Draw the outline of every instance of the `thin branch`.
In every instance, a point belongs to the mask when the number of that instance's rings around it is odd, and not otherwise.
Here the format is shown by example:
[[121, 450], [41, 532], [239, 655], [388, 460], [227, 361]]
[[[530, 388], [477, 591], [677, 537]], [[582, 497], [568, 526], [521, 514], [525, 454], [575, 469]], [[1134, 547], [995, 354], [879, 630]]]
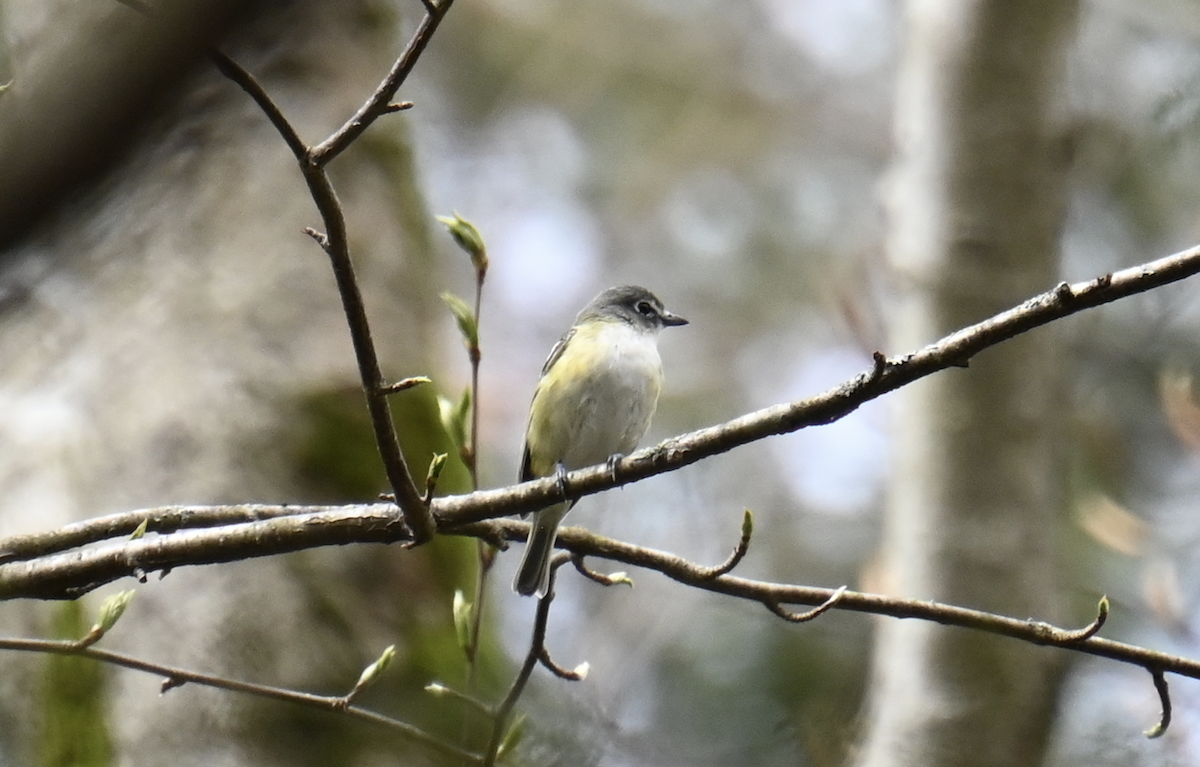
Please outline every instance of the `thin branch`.
[[[408, 542], [412, 536], [403, 518], [391, 503], [330, 508], [305, 514], [293, 514], [291, 506], [273, 507], [280, 516], [251, 523], [187, 529], [167, 535], [145, 537], [78, 550], [65, 550], [28, 560], [8, 561], [0, 565], [0, 599], [16, 598], [73, 599], [104, 584], [123, 578], [157, 571], [165, 572], [181, 566], [219, 563], [297, 551], [327, 545], [368, 542], [389, 543]], [[0, 544], [0, 551], [9, 551], [8, 542]]]
[[570, 561], [578, 572], [587, 579], [606, 587], [618, 585], [625, 585], [632, 586], [633, 582], [625, 572], [605, 574], [587, 567], [584, 556], [577, 553], [572, 552]]
[[250, 523], [301, 513], [344, 513], [356, 508], [365, 513], [372, 513], [382, 506], [296, 506], [261, 504], [240, 504], [227, 506], [165, 506], [118, 513], [72, 523], [53, 531], [14, 536], [0, 540], [0, 564], [16, 560], [28, 560], [116, 538], [127, 538], [144, 522], [148, 523], [146, 532], [164, 534], [189, 529], [201, 529], [228, 525]]
[[551, 572], [551, 580], [549, 592], [538, 601], [529, 650], [513, 683], [505, 697], [495, 712], [492, 735], [482, 761], [484, 767], [491, 767], [495, 764], [515, 707], [535, 667], [541, 660], [551, 604], [554, 598], [554, 567]]
[[367, 709], [348, 704], [345, 696], [325, 696], [231, 679], [152, 662], [110, 651], [89, 647], [80, 647], [78, 642], [68, 641], [0, 638], [0, 650], [22, 651], [83, 657], [161, 677], [163, 678], [162, 693], [189, 683], [217, 688], [339, 713], [387, 727], [440, 752], [475, 763], [482, 761], [479, 756], [442, 740], [410, 724]]
[[434, 695], [448, 697], [461, 701], [480, 714], [490, 719], [494, 716], [493, 706], [471, 695], [462, 692], [438, 682], [431, 682], [424, 687], [425, 691]]
[[[545, 635], [545, 626], [539, 633], [535, 628], [534, 637], [530, 652], [536, 654], [538, 662], [558, 677], [570, 681], [581, 681], [586, 677], [588, 664], [584, 663], [573, 670], [560, 666], [552, 659], [544, 643]], [[539, 615], [542, 602], [546, 603], [547, 618], [549, 603], [554, 597], [555, 582], [559, 568], [568, 561], [575, 561], [574, 557], [564, 553], [560, 553], [555, 556], [550, 565], [550, 580], [547, 595], [539, 600]]]
[[1172, 718], [1172, 705], [1169, 693], [1168, 684], [1162, 669], [1149, 668], [1155, 689], [1160, 699], [1161, 713], [1158, 723], [1144, 733], [1149, 738], [1154, 739], [1162, 736], [1169, 726]]
[[[399, 539], [406, 533], [394, 507], [380, 505], [281, 517], [250, 524], [211, 529], [197, 529], [154, 538], [143, 538], [107, 548], [61, 553], [33, 561], [0, 564], [0, 597], [70, 598], [129, 573], [131, 566], [151, 571], [181, 564], [238, 560], [282, 551], [285, 544], [292, 550], [339, 542], [340, 533], [355, 541]], [[572, 526], [559, 531], [558, 543], [572, 553], [572, 560], [591, 555], [654, 570], [685, 585], [766, 605], [802, 604], [907, 619], [919, 619], [986, 632], [1040, 645], [1054, 646], [1144, 668], [1153, 673], [1172, 673], [1200, 680], [1200, 661], [1172, 655], [1091, 635], [1100, 617], [1081, 632], [1053, 627], [1038, 621], [1008, 617], [930, 601], [906, 599], [841, 589], [836, 590], [752, 580], [725, 574], [715, 578], [702, 577], [706, 568], [674, 555], [606, 538]], [[528, 532], [528, 524], [510, 519], [459, 527], [461, 533], [518, 539]], [[535, 642], [544, 642], [544, 626], [535, 626]], [[373, 531], [375, 539], [363, 535], [359, 527]], [[298, 531], [308, 531], [313, 537], [307, 541]], [[548, 605], [539, 602], [539, 616]], [[188, 562], [178, 562], [181, 553], [187, 556]], [[203, 539], [209, 546], [200, 546], [195, 539]], [[207, 553], [197, 558], [197, 549]], [[541, 659], [535, 654], [531, 664]]]
[[[944, 369], [1002, 341], [1064, 316], [1189, 277], [1200, 270], [1200, 246], [1170, 256], [1075, 285], [1062, 285], [980, 323], [954, 333], [918, 351], [888, 359], [878, 354], [871, 369], [839, 386], [805, 400], [777, 405], [704, 429], [679, 436], [621, 459], [618, 479], [604, 464], [569, 473], [568, 479], [573, 495], [585, 496], [688, 465], [702, 459], [775, 434], [837, 420], [871, 399]], [[324, 515], [336, 508], [260, 505], [251, 507], [166, 507], [115, 516], [126, 521], [93, 521], [34, 536], [0, 540], [0, 563], [60, 550], [129, 533], [144, 519], [150, 519], [152, 531], [235, 522], [245, 508], [264, 517]], [[553, 476], [509, 487], [435, 499], [431, 510], [440, 532], [475, 536], [500, 544], [501, 538], [524, 539], [529, 526], [519, 523], [480, 523], [486, 520], [533, 511], [559, 500], [560, 490]], [[402, 542], [413, 540], [401, 530], [392, 529], [386, 539], [368, 522], [361, 531], [352, 513], [335, 520], [321, 517], [325, 538], [301, 527], [265, 521], [273, 546], [262, 554], [359, 541]], [[78, 562], [72, 575], [71, 563], [54, 562], [55, 582], [76, 594], [129, 573], [128, 569], [97, 572], [90, 562]], [[220, 536], [200, 536], [189, 546], [174, 548], [171, 561], [162, 560], [160, 567], [199, 564], [238, 558], [211, 550], [223, 546]], [[0, 598], [19, 596], [53, 596], [53, 588], [32, 593], [39, 570], [47, 566], [43, 562], [22, 570], [0, 564]], [[371, 519], [390, 518], [387, 505], [341, 507], [349, 512], [359, 508]], [[257, 555], [239, 548], [237, 556]], [[186, 508], [188, 519], [175, 518]]]
[[344, 213], [325, 169], [328, 163], [355, 140], [379, 116], [388, 112], [391, 99], [414, 65], [452, 2], [445, 0], [426, 16], [416, 34], [397, 60], [388, 76], [356, 114], [336, 133], [316, 148], [307, 147], [278, 107], [251, 74], [220, 52], [212, 51], [210, 56], [220, 71], [249, 94], [279, 132], [299, 163], [305, 182], [325, 224], [325, 233], [305, 230], [318, 241], [329, 256], [349, 328], [377, 444], [395, 500], [412, 532], [413, 544], [427, 542], [435, 532], [435, 522], [416, 485], [401, 452], [387, 397], [389, 392], [372, 339], [364, 302], [350, 254]]
[[[63, 552], [33, 560], [0, 564], [0, 598], [72, 598], [131, 573], [134, 567], [149, 572], [192, 564], [211, 564], [350, 542], [395, 542], [407, 539], [403, 523], [391, 505], [379, 504], [288, 515], [249, 524], [184, 531], [80, 551]], [[846, 590], [836, 604], [836, 609], [929, 621], [989, 632], [1041, 645], [1059, 646], [1096, 656], [1200, 679], [1200, 662], [1094, 636], [1079, 640], [1073, 632], [1032, 620], [1012, 618], [929, 601], [905, 599]], [[559, 530], [558, 544], [575, 555], [599, 557], [657, 571], [683, 584], [760, 603], [821, 605], [835, 595], [836, 590], [759, 581], [728, 575], [706, 578], [703, 567], [677, 556], [600, 536], [574, 526]], [[520, 539], [527, 534], [529, 524], [511, 519], [458, 527], [460, 534]], [[292, 511], [287, 507], [277, 507], [278, 512]]]
[[348, 236], [344, 214], [330, 180], [323, 167], [311, 162], [301, 164], [304, 177], [326, 227], [326, 251], [330, 260], [349, 329], [377, 445], [395, 500], [412, 532], [413, 543], [418, 544], [428, 541], [435, 532], [435, 524], [430, 511], [415, 484], [401, 451], [391, 412], [387, 387], [375, 348], [363, 298], [349, 251]]
[[849, 587], [844, 585], [833, 592], [831, 596], [818, 606], [807, 611], [798, 613], [784, 609], [778, 602], [764, 602], [765, 606], [773, 613], [786, 621], [793, 623], [801, 623], [808, 622], [820, 616], [836, 605], [843, 598]]
[[257, 79], [234, 60], [219, 50], [211, 49], [207, 54], [209, 59], [224, 76], [236, 84], [249, 95], [279, 133], [294, 156], [301, 161], [307, 156], [308, 148], [297, 132]]
[[[720, 594], [765, 604], [798, 604], [819, 606], [836, 599], [831, 608], [906, 619], [917, 619], [982, 631], [1039, 645], [1054, 646], [1133, 665], [1200, 679], [1200, 661], [1172, 655], [1095, 636], [1079, 639], [1078, 632], [1052, 627], [1048, 632], [1046, 623], [1021, 619], [924, 600], [906, 599], [843, 589], [827, 589], [754, 580], [725, 575], [712, 579], [696, 578], [696, 572], [705, 569], [674, 555], [605, 538], [575, 527], [566, 527], [559, 531], [558, 543], [576, 556], [596, 556], [657, 571], [683, 584]], [[491, 524], [522, 525], [513, 520]]]
[[1031, 621], [1030, 625], [1034, 630], [1044, 632], [1049, 643], [1064, 645], [1081, 641], [1096, 635], [1106, 622], [1110, 611], [1110, 605], [1107, 596], [1102, 596], [1098, 604], [1097, 617], [1088, 625], [1076, 630], [1066, 630], [1044, 623]]
[[404, 51], [371, 96], [347, 122], [325, 140], [311, 149], [309, 157], [312, 164], [319, 167], [325, 166], [347, 148], [379, 117], [390, 112], [389, 106], [397, 91], [407, 78], [452, 4], [453, 0], [445, 0], [435, 3], [430, 0], [423, 0], [427, 12]]
[[[395, 500], [412, 532], [413, 544], [428, 541], [435, 532], [435, 523], [414, 482], [400, 449], [387, 398], [388, 386], [382, 374], [373, 343], [364, 304], [350, 256], [345, 220], [338, 198], [324, 169], [329, 162], [352, 143], [379, 116], [407, 107], [403, 104], [391, 104], [391, 99], [411, 71], [453, 0], [444, 0], [436, 5], [426, 2], [428, 12], [413, 38], [396, 61], [388, 75], [368, 100], [342, 128], [317, 147], [309, 148], [275, 102], [253, 75], [215, 47], [207, 55], [220, 72], [246, 92], [259, 107], [281, 136], [299, 163], [303, 176], [326, 227], [326, 233], [306, 229], [329, 255], [347, 319], [379, 451]], [[153, 8], [141, 0], [119, 0], [138, 12], [151, 17], [157, 15]]]
[[583, 664], [575, 669], [568, 669], [557, 664], [550, 656], [548, 649], [543, 647], [538, 655], [538, 660], [545, 668], [558, 677], [568, 681], [582, 681], [586, 676], [587, 663]]
[[[877, 356], [871, 369], [840, 385], [808, 399], [772, 406], [717, 425], [675, 437], [621, 459], [617, 464], [617, 479], [606, 464], [570, 472], [566, 478], [573, 496], [580, 497], [659, 474], [666, 473], [757, 440], [839, 420], [867, 402], [942, 370], [965, 365], [973, 356], [1004, 341], [1064, 317], [1193, 276], [1200, 271], [1200, 245], [1163, 258], [1080, 283], [1060, 285], [984, 321], [955, 332], [918, 351], [882, 359]], [[505, 489], [444, 498], [433, 506], [440, 531], [452, 524], [535, 510], [558, 500], [556, 478], [547, 478]]]
[[753, 515], [747, 508], [744, 512], [741, 537], [726, 561], [716, 566], [708, 568], [700, 568], [697, 573], [698, 579], [711, 579], [730, 572], [740, 563], [747, 553], [753, 532]]

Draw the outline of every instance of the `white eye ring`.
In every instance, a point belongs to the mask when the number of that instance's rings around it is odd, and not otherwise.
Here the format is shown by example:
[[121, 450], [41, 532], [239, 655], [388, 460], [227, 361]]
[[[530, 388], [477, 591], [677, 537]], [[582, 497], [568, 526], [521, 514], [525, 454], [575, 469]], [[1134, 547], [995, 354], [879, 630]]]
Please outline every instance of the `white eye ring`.
[[655, 317], [658, 313], [655, 307], [650, 302], [642, 300], [636, 303], [635, 306], [635, 310], [640, 314], [646, 317]]

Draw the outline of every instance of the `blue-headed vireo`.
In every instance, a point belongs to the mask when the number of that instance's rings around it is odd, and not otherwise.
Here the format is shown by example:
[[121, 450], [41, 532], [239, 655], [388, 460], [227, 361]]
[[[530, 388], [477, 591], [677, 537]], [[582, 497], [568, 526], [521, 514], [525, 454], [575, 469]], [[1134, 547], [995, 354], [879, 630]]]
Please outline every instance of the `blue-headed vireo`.
[[[531, 405], [519, 480], [524, 481], [554, 475], [565, 478], [565, 472], [609, 461], [633, 450], [646, 432], [657, 404], [663, 377], [656, 339], [662, 327], [684, 325], [688, 321], [666, 310], [660, 300], [647, 289], [636, 286], [619, 286], [603, 291], [580, 312], [574, 324], [555, 345], [545, 363]], [[549, 588], [550, 564], [559, 524], [576, 501], [565, 501], [536, 512], [523, 559], [512, 588], [519, 594], [545, 596]]]

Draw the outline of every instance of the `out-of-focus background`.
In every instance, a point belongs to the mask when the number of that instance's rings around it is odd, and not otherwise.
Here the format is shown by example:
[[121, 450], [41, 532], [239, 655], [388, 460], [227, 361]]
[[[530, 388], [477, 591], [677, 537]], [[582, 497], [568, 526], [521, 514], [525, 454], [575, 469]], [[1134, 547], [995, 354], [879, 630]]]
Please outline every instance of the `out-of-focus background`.
[[[661, 337], [667, 384], [648, 442], [824, 390], [869, 367], [871, 351], [888, 349], [889, 274], [883, 208], [904, 39], [904, 6], [882, 0], [616, 0], [458, 0], [401, 96], [417, 107], [382, 120], [332, 168], [387, 376], [431, 375], [437, 388], [395, 398], [406, 446], [416, 465], [447, 446], [432, 414], [434, 393], [456, 396], [468, 380], [467, 359], [439, 292], [471, 293], [470, 265], [432, 218], [456, 210], [480, 227], [492, 258], [482, 309], [481, 485], [513, 481], [529, 398], [546, 352], [583, 304], [606, 285], [646, 284], [692, 323]], [[53, 528], [73, 520], [158, 504], [370, 499], [383, 488], [328, 262], [301, 229], [320, 224], [287, 149], [249, 99], [197, 54], [214, 42], [257, 75], [309, 142], [329, 134], [368, 96], [418, 21], [421, 4], [362, 0], [273, 3], [176, 2], [153, 24], [118, 3], [2, 0], [0, 17], [0, 161], [0, 536]], [[787, 625], [758, 606], [697, 592], [635, 570], [635, 589], [604, 589], [563, 571], [547, 644], [559, 664], [591, 663], [589, 679], [574, 685], [538, 671], [520, 705], [528, 717], [521, 764], [833, 765], [851, 760], [862, 733], [874, 621], [835, 611], [808, 625]], [[1082, 625], [1102, 592], [1114, 601], [1105, 635], [1195, 657], [1200, 426], [1192, 395], [1200, 315], [1196, 284], [1186, 282], [1061, 322], [1065, 505], [1053, 530], [1061, 610], [1046, 618]], [[428, 681], [464, 682], [449, 611], [452, 591], [473, 584], [474, 543], [447, 539], [419, 552], [364, 546], [175, 572], [146, 584], [106, 645], [158, 661], [284, 686], [342, 693], [386, 644], [398, 643], [397, 669], [362, 701], [458, 740], [464, 731], [461, 707], [421, 692]], [[1200, 195], [1200, 7], [1182, 0], [1083, 2], [1066, 59], [1070, 166], [1060, 277], [1078, 281], [1195, 243]], [[906, 445], [889, 436], [889, 397], [835, 423], [751, 446], [579, 504], [570, 523], [708, 564], [722, 560], [737, 538], [743, 508], [754, 510], [757, 535], [739, 575], [785, 582], [881, 588], [876, 562], [888, 473]], [[160, 697], [155, 678], [14, 653], [0, 656], [0, 765], [379, 765], [441, 762], [392, 735], [329, 716], [187, 686]], [[1144, 672], [1071, 657], [1054, 715], [1048, 765], [1190, 763], [1200, 754], [1197, 683], [1172, 681], [1176, 717], [1166, 739], [1144, 740], [1159, 703]], [[526, 648], [534, 606], [507, 589], [519, 551], [500, 555], [489, 600], [479, 695], [495, 699]], [[81, 635], [99, 599], [80, 604], [0, 603], [2, 635]], [[467, 489], [459, 466], [446, 484]]]

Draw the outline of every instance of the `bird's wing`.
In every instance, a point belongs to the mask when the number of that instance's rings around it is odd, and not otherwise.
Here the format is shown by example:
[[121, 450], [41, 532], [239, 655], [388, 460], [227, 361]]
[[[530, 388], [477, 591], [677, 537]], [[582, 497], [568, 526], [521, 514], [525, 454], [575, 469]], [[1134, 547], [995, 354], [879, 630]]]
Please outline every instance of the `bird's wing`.
[[519, 481], [522, 482], [529, 481], [537, 478], [533, 473], [531, 467], [531, 457], [527, 441], [523, 446], [523, 454], [520, 468]]
[[558, 360], [562, 355], [567, 345], [576, 332], [576, 327], [572, 327], [556, 342], [544, 364], [540, 375], [544, 376]]
[[[561, 357], [568, 343], [575, 333], [577, 328], [571, 327], [554, 345], [542, 368], [541, 376], [544, 377], [551, 368]], [[523, 446], [519, 477], [519, 481], [528, 481], [539, 477], [532, 472], [529, 446], [527, 440]], [[534, 399], [538, 395], [535, 389]]]

